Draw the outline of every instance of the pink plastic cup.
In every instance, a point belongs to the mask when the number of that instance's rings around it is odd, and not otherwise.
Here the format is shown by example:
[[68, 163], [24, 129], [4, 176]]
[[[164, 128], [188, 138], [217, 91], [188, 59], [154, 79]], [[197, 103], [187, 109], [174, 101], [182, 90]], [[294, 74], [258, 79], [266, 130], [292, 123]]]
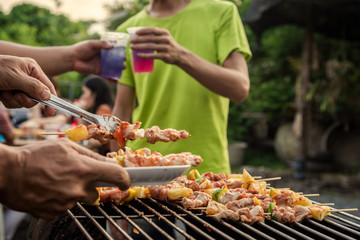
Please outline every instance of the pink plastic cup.
[[[148, 73], [153, 72], [154, 64], [154, 59], [148, 59], [142, 58], [137, 56], [138, 53], [154, 53], [154, 51], [152, 50], [133, 50], [132, 52], [133, 62], [134, 72], [137, 73]], [[130, 36], [130, 39], [134, 38], [136, 35], [136, 31], [140, 30], [141, 29], [145, 27], [129, 27], [131, 28], [127, 28], [127, 30]]]

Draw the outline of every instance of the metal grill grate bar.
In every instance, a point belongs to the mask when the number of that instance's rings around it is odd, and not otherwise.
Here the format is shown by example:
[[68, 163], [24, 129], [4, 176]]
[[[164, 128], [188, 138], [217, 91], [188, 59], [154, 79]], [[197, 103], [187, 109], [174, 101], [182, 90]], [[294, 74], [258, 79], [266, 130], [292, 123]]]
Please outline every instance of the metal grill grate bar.
[[80, 222], [73, 214], [70, 210], [67, 210], [68, 215], [71, 217], [77, 226], [85, 236], [88, 240], [93, 240], [93, 239], [84, 227]]
[[138, 211], [137, 209], [132, 206], [133, 205], [128, 204], [127, 206], [139, 215], [139, 217], [140, 217], [148, 223], [154, 228], [162, 234], [166, 239], [171, 239], [169, 240], [175, 239], [173, 238], [162, 229], [152, 222], [148, 217], [144, 216], [143, 212]]
[[[190, 211], [187, 210], [183, 208], [176, 204], [172, 203], [171, 203], [172, 205], [181, 211], [186, 213], [191, 217], [202, 224], [204, 226], [210, 229], [222, 237], [222, 238], [230, 240], [233, 240], [233, 238], [229, 236], [222, 231], [214, 227], [214, 226], [200, 218]], [[199, 231], [199, 229], [197, 228], [195, 229]]]
[[113, 239], [102, 226], [98, 223], [84, 207], [78, 202], [76, 203], [77, 207], [79, 207], [82, 212], [83, 210], [83, 212], [91, 221], [91, 222], [95, 224], [96, 226], [107, 239], [112, 240], [113, 240]]
[[294, 225], [302, 229], [303, 230], [308, 232], [316, 236], [321, 239], [329, 239], [336, 240], [332, 238], [323, 234], [308, 227], [306, 227], [306, 226], [299, 223], [294, 223]]
[[328, 223], [342, 230], [352, 234], [353, 235], [359, 236], [358, 237], [359, 240], [360, 238], [360, 228], [359, 231], [356, 231], [351, 228], [348, 227], [340, 224], [336, 222], [332, 221], [328, 219], [323, 220], [327, 223]]
[[284, 238], [284, 239], [295, 240], [295, 239], [283, 233], [276, 229], [272, 228], [264, 223], [259, 223], [259, 225], [268, 231], [273, 232], [280, 236]]
[[360, 218], [354, 215], [350, 214], [346, 212], [339, 212], [337, 213], [347, 217], [351, 218], [360, 222]]
[[257, 240], [256, 239], [249, 235], [243, 232], [236, 228], [232, 225], [224, 221], [222, 221], [222, 224], [228, 228], [235, 232], [241, 236], [247, 239], [253, 240]]
[[[195, 240], [195, 238], [194, 238], [181, 229], [173, 223], [166, 218], [164, 217], [158, 212], [154, 209], [149, 206], [139, 199], [137, 199], [135, 200], [141, 204], [156, 215], [156, 216], [164, 221], [173, 228], [184, 236], [189, 239]], [[168, 210], [170, 209], [166, 209], [165, 206], [164, 206], [159, 203], [157, 204], [162, 207], [164, 209]], [[174, 215], [177, 215], [175, 212]]]
[[[194, 210], [188, 210], [182, 207], [179, 203], [148, 198], [149, 199], [136, 199], [129, 203], [122, 206], [112, 204], [101, 206], [83, 206], [78, 202], [76, 206], [83, 212], [78, 214], [69, 210], [67, 212], [69, 216], [88, 240], [98, 239], [94, 235], [93, 229], [104, 238], [111, 240], [114, 238], [106, 231], [104, 223], [107, 221], [121, 234], [127, 239], [133, 239], [125, 228], [122, 228], [116, 220], [120, 219], [127, 222], [142, 235], [145, 239], [152, 240], [153, 236], [137, 224], [133, 219], [142, 219], [152, 227], [154, 231], [161, 235], [160, 239], [175, 239], [167, 231], [167, 226], [176, 231], [181, 235], [190, 240], [201, 239], [207, 239], [211, 240], [220, 239], [224, 240], [243, 239], [265, 239], [269, 240], [280, 239], [348, 239], [346, 240], [360, 239], [360, 225], [356, 223], [333, 214], [328, 215], [323, 222], [312, 220], [296, 223], [290, 225], [268, 220], [264, 223], [257, 223], [250, 225], [244, 223], [227, 220], [216, 221], [212, 218], [206, 215], [204, 211]], [[193, 235], [170, 220], [169, 217], [176, 219], [184, 224], [184, 226], [195, 233]], [[159, 218], [165, 227], [164, 229], [151, 220]], [[90, 228], [83, 221], [90, 220], [90, 225], [94, 224], [97, 228]], [[343, 216], [347, 217], [352, 214], [344, 213]], [[355, 215], [351, 219], [358, 220]], [[333, 217], [334, 221], [328, 220]]]
[[275, 225], [279, 228], [281, 228], [286, 231], [291, 233], [291, 234], [295, 235], [299, 238], [301, 239], [314, 240], [314, 239], [295, 230], [282, 223], [280, 223], [276, 221], [269, 221], [269, 223]]
[[272, 240], [276, 240], [275, 239], [258, 230], [253, 227], [250, 227], [252, 226], [246, 224], [242, 224], [242, 226], [250, 231], [254, 232], [260, 236], [264, 239]]
[[146, 239], [151, 239], [149, 240], [154, 239], [152, 238], [139, 226], [133, 221], [124, 213], [117, 207], [113, 204], [111, 204], [111, 207], [118, 213], [131, 225], [141, 233]]
[[106, 219], [119, 231], [122, 235], [128, 239], [132, 239], [130, 235], [129, 237], [129, 234], [116, 223], [114, 219], [109, 216], [105, 211], [98, 206], [97, 207], [98, 211], [105, 216]]
[[337, 216], [333, 214], [331, 214], [327, 216], [330, 217], [342, 222], [343, 222], [354, 227], [358, 229], [360, 229], [360, 226], [359, 225], [347, 220]]
[[308, 220], [308, 223], [312, 224], [312, 225], [317, 227], [318, 228], [333, 234], [334, 235], [338, 237], [341, 237], [342, 239], [355, 240], [355, 239], [345, 235], [341, 233], [330, 228], [320, 224], [315, 221], [311, 220]]

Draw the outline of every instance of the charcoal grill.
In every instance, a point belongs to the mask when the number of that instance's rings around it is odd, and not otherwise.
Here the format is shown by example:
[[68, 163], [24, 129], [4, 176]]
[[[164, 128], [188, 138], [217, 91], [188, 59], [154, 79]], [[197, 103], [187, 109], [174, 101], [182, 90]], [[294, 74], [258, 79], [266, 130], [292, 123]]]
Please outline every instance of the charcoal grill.
[[[186, 210], [179, 203], [162, 201], [152, 198], [147, 199], [136, 199], [127, 204], [120, 206], [109, 203], [101, 206], [93, 206], [83, 205], [79, 203], [62, 217], [62, 221], [55, 224], [59, 229], [53, 230], [48, 235], [49, 239], [116, 239], [113, 234], [114, 232], [126, 239], [210, 239], [214, 240], [221, 239], [227, 240], [234, 239], [314, 239], [360, 239], [360, 218], [346, 212], [334, 213], [328, 216], [322, 222], [311, 219], [299, 223], [285, 224], [270, 220], [266, 220], [265, 223], [257, 223], [250, 225], [239, 222], [228, 220], [217, 221], [211, 217], [206, 215], [205, 210]], [[164, 226], [177, 232], [175, 236], [164, 230]], [[119, 222], [126, 223], [128, 228], [123, 228], [119, 226]], [[111, 232], [108, 228], [112, 228]]]

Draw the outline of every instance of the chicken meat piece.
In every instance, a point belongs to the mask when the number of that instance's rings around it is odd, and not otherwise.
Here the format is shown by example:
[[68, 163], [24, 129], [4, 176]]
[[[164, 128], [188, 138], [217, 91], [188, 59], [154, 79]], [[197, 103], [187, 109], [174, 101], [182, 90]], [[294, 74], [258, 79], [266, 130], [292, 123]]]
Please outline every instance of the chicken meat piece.
[[220, 212], [215, 214], [214, 217], [216, 220], [220, 221], [222, 219], [229, 219], [234, 221], [238, 221], [239, 219], [239, 215], [238, 213], [228, 209], [226, 210], [220, 211]]
[[213, 215], [222, 211], [227, 210], [226, 206], [211, 199], [210, 199], [206, 208], [206, 214], [211, 215]]
[[201, 175], [203, 176], [201, 177], [206, 178], [212, 181], [226, 180], [227, 178], [226, 174], [223, 173], [215, 174], [211, 172], [207, 172]]
[[173, 180], [174, 181], [182, 184], [186, 187], [192, 189], [193, 191], [197, 191], [201, 188], [199, 188], [199, 183], [196, 182], [188, 179], [187, 176], [183, 175], [183, 176], [178, 177]]
[[170, 128], [162, 130], [157, 126], [152, 127], [145, 130], [145, 134], [146, 138], [149, 143], [153, 144], [159, 141], [164, 142], [168, 142], [172, 141], [173, 142], [177, 141], [181, 139], [187, 139], [190, 135], [187, 131], [183, 130], [178, 130]]
[[144, 138], [145, 134], [145, 130], [144, 129], [140, 129], [141, 122], [138, 121], [134, 124], [130, 124], [130, 123], [125, 121], [121, 121], [121, 123], [120, 127], [122, 130], [123, 137], [127, 140], [135, 140], [140, 138], [140, 139]]
[[189, 197], [185, 197], [181, 200], [181, 204], [187, 209], [192, 208], [202, 207], [207, 206], [208, 203], [211, 198], [211, 196], [206, 193], [197, 191], [196, 191]]
[[300, 205], [296, 205], [294, 206], [295, 216], [295, 220], [296, 222], [300, 222], [304, 220], [305, 219], [310, 219], [312, 216], [312, 212], [306, 207]]
[[87, 127], [89, 139], [90, 138], [92, 138], [98, 140], [101, 144], [105, 144], [109, 142], [112, 138], [112, 134], [110, 130], [109, 130], [105, 127], [101, 125], [90, 125]]
[[239, 215], [240, 221], [244, 223], [251, 224], [254, 220], [254, 216], [250, 209], [248, 208], [241, 208], [236, 211], [236, 213], [240, 214]]
[[254, 207], [255, 202], [254, 198], [244, 198], [237, 200], [228, 202], [224, 205], [229, 209], [235, 211], [242, 208], [248, 208], [250, 209]]
[[239, 188], [237, 189], [229, 189], [228, 191], [224, 192], [223, 196], [220, 197], [219, 202], [223, 204], [226, 204], [228, 202], [237, 200], [243, 198], [247, 198], [246, 189]]
[[273, 214], [273, 218], [274, 218], [278, 221], [284, 223], [291, 223], [295, 222], [295, 211], [293, 208], [289, 207], [279, 207], [274, 210], [272, 214]]
[[252, 213], [254, 217], [253, 222], [264, 222], [265, 220], [265, 216], [263, 208], [260, 206], [258, 205], [256, 206], [251, 209], [251, 213]]

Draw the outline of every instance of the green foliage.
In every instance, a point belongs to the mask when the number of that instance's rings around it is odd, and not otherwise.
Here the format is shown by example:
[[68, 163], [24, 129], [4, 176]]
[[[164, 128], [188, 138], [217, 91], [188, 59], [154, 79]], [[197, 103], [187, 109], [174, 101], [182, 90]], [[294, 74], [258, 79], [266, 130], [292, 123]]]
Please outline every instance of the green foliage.
[[[0, 22], [1, 26], [0, 31], [0, 39], [33, 46], [49, 46], [70, 45], [89, 38], [87, 30], [91, 22], [85, 21], [73, 22], [63, 15], [52, 14], [48, 9], [35, 6], [31, 4], [21, 4], [14, 7], [13, 8], [8, 15], [7, 15], [0, 11]], [[81, 74], [75, 72], [71, 72], [60, 75], [57, 79], [60, 83], [62, 95], [66, 97], [70, 95], [77, 97], [80, 93], [81, 89], [70, 94], [68, 84], [61, 84], [62, 81], [69, 82], [77, 82], [81, 81], [83, 77]]]
[[[30, 45], [48, 46], [63, 45], [69, 45], [88, 38], [87, 31], [90, 22], [81, 21], [79, 22], [73, 22], [63, 15], [52, 14], [48, 9], [38, 7], [31, 4], [22, 4], [14, 7], [8, 15], [5, 15], [5, 24], [2, 24], [1, 33], [6, 32], [12, 41]], [[30, 40], [26, 41], [25, 34], [29, 34]], [[20, 30], [16, 27], [20, 26]], [[17, 31], [13, 30], [17, 29]]]
[[[273, 122], [278, 124], [282, 122], [285, 114], [293, 109], [293, 105], [295, 93], [294, 85], [298, 74], [303, 34], [303, 30], [293, 26], [283, 26], [268, 30], [262, 37], [260, 46], [255, 53], [253, 50], [253, 59], [248, 63], [251, 85], [249, 95], [245, 102], [239, 105], [230, 102], [230, 108], [228, 126], [228, 135], [229, 141], [236, 141], [246, 140], [252, 127], [258, 122], [253, 118], [243, 118], [244, 113], [252, 113], [256, 112], [265, 113], [268, 121]], [[255, 49], [256, 43], [256, 39], [250, 28], [245, 28], [251, 48]]]
[[149, 5], [149, 0], [135, 0], [131, 2], [115, 2], [113, 5], [109, 4], [105, 5], [105, 7], [109, 13], [109, 14], [113, 16], [109, 22], [108, 26], [107, 24], [107, 29], [113, 31], [121, 24], [144, 8], [148, 3]]
[[307, 99], [313, 102], [317, 109], [322, 114], [327, 114], [337, 118], [338, 116], [355, 115], [360, 113], [360, 96], [359, 98], [360, 86], [358, 83], [360, 76], [360, 70], [357, 63], [360, 63], [360, 42], [348, 42], [340, 40], [330, 39], [320, 35], [316, 35], [317, 50], [316, 48], [318, 66], [314, 70], [312, 73], [312, 84]]

